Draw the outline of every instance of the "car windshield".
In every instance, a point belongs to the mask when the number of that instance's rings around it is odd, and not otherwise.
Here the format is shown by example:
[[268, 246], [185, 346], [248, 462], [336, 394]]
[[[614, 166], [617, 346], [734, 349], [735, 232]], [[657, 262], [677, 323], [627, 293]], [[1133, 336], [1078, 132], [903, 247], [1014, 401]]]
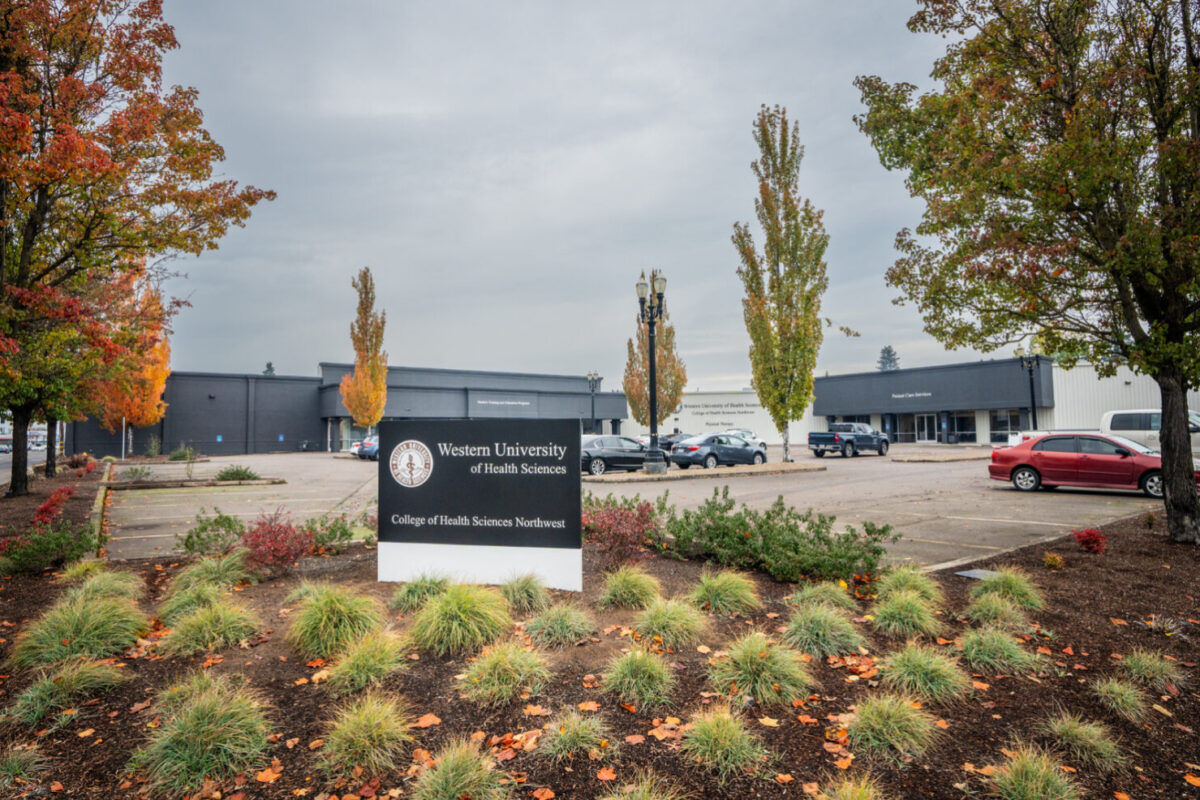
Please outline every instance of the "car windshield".
[[1106, 438], [1132, 451], [1144, 454], [1158, 454], [1159, 450], [1150, 448], [1142, 444], [1118, 435], [1111, 435]]

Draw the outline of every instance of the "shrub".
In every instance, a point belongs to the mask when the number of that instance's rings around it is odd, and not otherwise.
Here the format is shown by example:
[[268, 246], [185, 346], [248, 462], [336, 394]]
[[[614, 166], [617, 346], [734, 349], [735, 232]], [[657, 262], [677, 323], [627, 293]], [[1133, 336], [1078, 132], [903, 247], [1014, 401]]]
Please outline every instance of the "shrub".
[[824, 604], [852, 612], [857, 610], [857, 604], [854, 598], [839, 584], [829, 581], [806, 583], [789, 601], [798, 606], [818, 604]]
[[522, 615], [543, 610], [550, 605], [550, 597], [548, 591], [537, 576], [532, 573], [514, 577], [500, 586], [500, 590], [507, 601], [513, 613]]
[[1037, 669], [1042, 661], [1039, 657], [1024, 650], [1008, 631], [998, 628], [984, 628], [965, 632], [963, 638], [962, 649], [963, 657], [972, 668], [991, 673], [1023, 672]]
[[40, 677], [17, 696], [12, 709], [12, 717], [26, 724], [35, 724], [52, 711], [68, 709], [79, 700], [92, 694], [114, 688], [127, 678], [116, 666], [84, 660], [73, 660], [64, 663], [43, 673]]
[[1104, 773], [1113, 772], [1121, 768], [1125, 759], [1106, 726], [1098, 722], [1088, 722], [1073, 714], [1064, 711], [1044, 721], [1040, 726], [1041, 732], [1055, 743], [1068, 757]]
[[977, 598], [990, 594], [995, 594], [1005, 598], [1022, 608], [1036, 610], [1044, 608], [1045, 604], [1040, 591], [1027, 574], [1017, 568], [1001, 567], [996, 573], [981, 580], [971, 588], [971, 596]]
[[463, 683], [463, 690], [467, 697], [485, 706], [496, 707], [515, 700], [524, 690], [536, 695], [549, 679], [551, 674], [544, 659], [536, 652], [516, 642], [505, 642], [486, 649], [467, 669]]
[[286, 570], [312, 547], [312, 537], [311, 532], [299, 530], [291, 524], [286, 513], [281, 508], [269, 514], [264, 513], [252, 523], [242, 536], [241, 543], [248, 550], [247, 560], [254, 567], [260, 570]]
[[1015, 752], [993, 777], [998, 795], [1002, 800], [1076, 800], [1079, 796], [1078, 788], [1072, 780], [1049, 755], [1033, 747], [1019, 746]]
[[356, 767], [361, 767], [368, 776], [396, 769], [401, 764], [404, 746], [414, 738], [409, 728], [411, 716], [402, 704], [382, 694], [371, 692], [351, 701], [337, 712], [326, 735], [320, 763], [323, 769], [332, 774], [348, 774]]
[[406, 614], [414, 612], [422, 608], [429, 598], [444, 593], [451, 583], [448, 578], [427, 573], [421, 575], [416, 579], [398, 586], [389, 603], [390, 607]]
[[1121, 663], [1123, 670], [1134, 680], [1159, 692], [1166, 691], [1169, 685], [1177, 686], [1183, 682], [1184, 674], [1177, 665], [1160, 654], [1139, 648], [1125, 655]]
[[20, 749], [14, 746], [0, 752], [0, 789], [22, 781], [28, 781], [35, 775], [46, 768], [46, 759], [35, 749]]
[[234, 605], [226, 599], [221, 599], [211, 604], [201, 606], [178, 618], [164, 648], [171, 654], [187, 654], [218, 649], [236, 644], [252, 636], [259, 627], [259, 621], [246, 609]]
[[1087, 552], [1099, 555], [1103, 554], [1107, 545], [1107, 537], [1097, 529], [1091, 528], [1071, 532], [1075, 541], [1081, 549]]
[[168, 455], [168, 460], [173, 462], [188, 461], [193, 461], [196, 456], [194, 449], [181, 443], [180, 445]]
[[684, 756], [717, 775], [718, 784], [724, 785], [730, 778], [748, 773], [765, 761], [768, 755], [766, 750], [757, 738], [727, 709], [713, 709], [693, 719], [690, 727], [684, 732], [680, 748]]
[[651, 603], [637, 618], [634, 627], [642, 638], [654, 641], [664, 647], [673, 649], [696, 641], [707, 628], [707, 621], [698, 611], [681, 601], [659, 599]]
[[225, 592], [216, 585], [205, 583], [199, 583], [187, 587], [179, 591], [171, 592], [159, 607], [159, 618], [168, 626], [173, 625], [181, 618], [189, 615], [199, 609], [215, 605], [225, 600]]
[[609, 663], [602, 677], [602, 683], [605, 690], [617, 695], [620, 699], [635, 702], [640, 706], [650, 706], [665, 705], [669, 700], [669, 695], [675, 684], [676, 680], [671, 668], [657, 655], [642, 647], [635, 647], [627, 652], [614, 657]]
[[64, 486], [54, 490], [48, 499], [41, 504], [36, 510], [32, 520], [33, 526], [49, 526], [61, 513], [63, 504], [74, 495], [75, 486]]
[[260, 476], [250, 468], [244, 465], [228, 465], [219, 470], [214, 477], [215, 481], [248, 481], [259, 480]]
[[976, 624], [1014, 630], [1026, 627], [1028, 623], [1024, 610], [1011, 600], [999, 594], [992, 593], [979, 596], [972, 599], [966, 611], [966, 617]]
[[658, 777], [648, 772], [643, 772], [636, 776], [633, 782], [622, 787], [618, 793], [605, 794], [600, 800], [685, 800], [690, 796], [673, 784]]
[[918, 567], [906, 565], [890, 569], [879, 579], [875, 586], [878, 597], [882, 599], [899, 591], [909, 591], [916, 594], [933, 606], [939, 606], [945, 602], [941, 587]]
[[320, 552], [338, 553], [354, 539], [354, 529], [348, 517], [343, 514], [334, 516], [323, 516], [319, 518], [307, 520], [302, 527], [307, 531], [311, 531], [314, 548]]
[[67, 582], [76, 582], [81, 581], [91, 576], [108, 570], [108, 562], [98, 559], [81, 559], [65, 565], [61, 578]]
[[419, 648], [440, 655], [455, 655], [478, 648], [494, 640], [513, 625], [503, 596], [491, 589], [465, 585], [451, 585], [441, 594], [430, 599], [413, 620], [411, 635]]
[[103, 658], [114, 655], [135, 645], [138, 638], [148, 630], [148, 621], [131, 601], [117, 598], [81, 598], [77, 600], [59, 602], [27, 627], [17, 638], [10, 657], [12, 665], [19, 668], [50, 664], [75, 657]]
[[310, 596], [304, 600], [299, 610], [294, 616], [288, 631], [288, 639], [305, 658], [328, 658], [344, 652], [353, 642], [370, 632], [382, 628], [384, 619], [381, 611], [374, 599], [356, 594], [345, 588], [329, 585], [314, 586]]
[[659, 535], [659, 525], [653, 508], [649, 502], [640, 502], [633, 508], [606, 506], [590, 511], [588, 540], [594, 543], [599, 554], [599, 565], [601, 570], [607, 572], [639, 558], [645, 545], [657, 539]]
[[725, 570], [715, 573], [704, 570], [698, 584], [688, 597], [690, 602], [701, 609], [716, 614], [748, 613], [762, 606], [755, 584], [746, 576], [730, 570]]
[[640, 568], [626, 565], [607, 573], [604, 577], [604, 587], [598, 600], [601, 607], [645, 608], [660, 597], [661, 585], [657, 579]]
[[945, 703], [962, 697], [970, 687], [969, 678], [959, 667], [955, 660], [930, 648], [910, 643], [903, 649], [890, 655], [881, 666], [882, 681], [887, 686], [901, 693], [914, 695], [929, 702]]
[[152, 476], [152, 472], [150, 468], [146, 466], [129, 466], [121, 469], [117, 479], [123, 482], [134, 483], [150, 480]]
[[469, 742], [450, 743], [437, 754], [434, 766], [423, 773], [417, 779], [412, 796], [413, 800], [454, 800], [465, 797], [475, 800], [507, 800], [512, 797], [512, 783], [495, 769], [493, 760], [480, 752], [475, 745]]
[[161, 441], [157, 436], [151, 435], [147, 441], [145, 453], [146, 456], [152, 458], [158, 457], [161, 453]]
[[575, 644], [589, 637], [596, 629], [596, 623], [582, 610], [570, 604], [557, 604], [543, 612], [526, 623], [525, 632], [535, 644], [550, 647], [564, 647]]
[[67, 519], [59, 519], [52, 523], [36, 525], [26, 534], [0, 539], [0, 557], [6, 561], [6, 571], [14, 573], [38, 573], [48, 569], [55, 569], [74, 561], [96, 550], [98, 543], [91, 525], [86, 523], [76, 529]]
[[714, 660], [709, 669], [709, 677], [716, 690], [744, 703], [750, 699], [762, 705], [785, 703], [808, 694], [812, 681], [798, 652], [772, 642], [761, 632], [751, 632], [729, 646], [727, 654]]
[[886, 800], [885, 796], [874, 781], [869, 777], [865, 776], [841, 778], [825, 790], [825, 800]]
[[1120, 716], [1132, 722], [1141, 722], [1147, 715], [1147, 699], [1145, 693], [1135, 685], [1119, 679], [1111, 678], [1095, 680], [1090, 686], [1103, 705]]
[[1044, 567], [1049, 570], [1054, 571], [1061, 570], [1065, 565], [1065, 559], [1060, 555], [1049, 551], [1043, 554], [1042, 561]]
[[349, 645], [344, 653], [329, 670], [328, 688], [336, 694], [347, 694], [379, 683], [389, 675], [404, 669], [409, 664], [404, 655], [404, 645], [401, 639], [393, 633], [381, 630], [367, 633], [355, 642]]
[[66, 600], [107, 598], [136, 599], [142, 594], [145, 585], [142, 578], [132, 573], [123, 571], [102, 571], [94, 574], [79, 584], [69, 589], [64, 596]]
[[922, 709], [918, 708], [910, 698], [893, 694], [882, 694], [869, 697], [859, 703], [855, 718], [847, 726], [848, 736], [852, 747], [856, 750], [860, 749], [876, 756], [896, 760], [919, 757], [924, 754], [933, 743], [936, 730], [933, 717]]
[[545, 753], [557, 762], [567, 761], [579, 756], [598, 761], [607, 760], [615, 754], [617, 747], [612, 744], [613, 736], [600, 717], [592, 716], [584, 716], [575, 711], [570, 711], [549, 725], [546, 736], [541, 740], [540, 747]]
[[220, 556], [207, 557], [194, 562], [179, 572], [172, 581], [169, 594], [173, 595], [200, 584], [206, 584], [223, 588], [231, 587], [243, 582], [252, 582], [255, 576], [248, 565], [248, 552], [242, 548]]
[[177, 546], [189, 554], [227, 553], [237, 545], [246, 531], [245, 525], [236, 517], [224, 514], [218, 508], [214, 507], [215, 516], [211, 518], [205, 516], [203, 508], [196, 516], [196, 525], [182, 535], [176, 535]]
[[260, 699], [246, 687], [207, 677], [187, 681], [162, 695], [160, 705], [161, 724], [150, 732], [148, 742], [134, 753], [130, 766], [135, 771], [145, 771], [152, 785], [165, 793], [182, 794], [196, 790], [207, 780], [224, 781], [241, 772], [250, 772], [262, 764], [264, 751], [268, 748], [267, 723]]
[[879, 632], [892, 636], [936, 635], [943, 627], [934, 614], [927, 601], [917, 594], [907, 590], [898, 590], [877, 602], [874, 608], [872, 624]]
[[864, 639], [842, 612], [827, 604], [801, 605], [794, 610], [782, 635], [783, 640], [801, 651], [820, 658], [854, 652], [866, 643]]

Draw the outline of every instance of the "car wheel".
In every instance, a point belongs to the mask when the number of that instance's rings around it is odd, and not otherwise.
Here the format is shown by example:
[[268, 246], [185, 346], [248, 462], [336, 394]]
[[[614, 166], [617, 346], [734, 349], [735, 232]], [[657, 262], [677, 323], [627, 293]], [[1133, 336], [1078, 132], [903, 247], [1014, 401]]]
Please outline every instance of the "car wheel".
[[759, 465], [764, 464], [765, 460], [764, 456], [760, 453], [756, 453], [753, 457], [753, 465]]
[[593, 458], [590, 463], [589, 470], [591, 474], [596, 476], [603, 475], [606, 471], [607, 466], [604, 460], [599, 458]]
[[1027, 492], [1034, 491], [1039, 488], [1041, 481], [1039, 473], [1031, 467], [1023, 466], [1013, 471], [1011, 478], [1012, 483], [1018, 490]]
[[842, 457], [852, 457], [857, 456], [857, 452], [855, 446], [853, 442], [847, 442], [844, 446], [842, 450]]
[[878, 455], [882, 456], [886, 456], [888, 452], [889, 448], [889, 443], [885, 440], [880, 442], [878, 449]]
[[825, 450], [818, 449], [813, 451], [813, 455], [818, 458], [823, 458], [825, 455]]
[[704, 458], [704, 465], [706, 469], [713, 469], [717, 467], [719, 462], [716, 456], [712, 454], [710, 454]]
[[1141, 489], [1147, 496], [1157, 499], [1162, 499], [1164, 491], [1161, 471], [1153, 470], [1144, 475], [1141, 480]]

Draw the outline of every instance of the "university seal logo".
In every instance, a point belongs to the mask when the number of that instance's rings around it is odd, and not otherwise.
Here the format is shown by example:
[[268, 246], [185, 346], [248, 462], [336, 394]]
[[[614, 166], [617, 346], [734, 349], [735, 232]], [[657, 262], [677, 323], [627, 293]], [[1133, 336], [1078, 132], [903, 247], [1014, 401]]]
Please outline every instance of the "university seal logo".
[[402, 486], [408, 488], [418, 487], [427, 481], [433, 471], [433, 459], [431, 451], [421, 442], [414, 440], [406, 440], [397, 445], [393, 450], [389, 459], [389, 468], [395, 480]]

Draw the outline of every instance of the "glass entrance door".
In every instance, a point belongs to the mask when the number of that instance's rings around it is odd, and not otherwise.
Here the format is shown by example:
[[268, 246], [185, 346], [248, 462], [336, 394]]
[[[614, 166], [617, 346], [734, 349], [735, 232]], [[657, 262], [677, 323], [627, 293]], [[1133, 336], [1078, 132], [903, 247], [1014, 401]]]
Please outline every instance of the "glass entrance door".
[[917, 443], [933, 443], [937, 441], [936, 428], [936, 415], [932, 414], [921, 414], [916, 415], [917, 439]]

